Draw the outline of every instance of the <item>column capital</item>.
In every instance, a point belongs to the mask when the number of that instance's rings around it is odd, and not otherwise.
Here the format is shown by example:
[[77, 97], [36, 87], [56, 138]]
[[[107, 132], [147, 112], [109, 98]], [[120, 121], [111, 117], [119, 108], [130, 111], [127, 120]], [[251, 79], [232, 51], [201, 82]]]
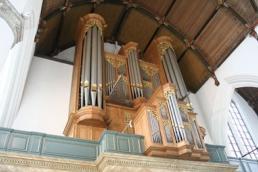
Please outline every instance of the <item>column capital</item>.
[[163, 89], [164, 95], [165, 98], [169, 98], [167, 97], [172, 94], [173, 95], [177, 94], [175, 93], [176, 91], [176, 86], [175, 85], [171, 83], [166, 83], [168, 84], [163, 85]]
[[91, 13], [89, 14], [88, 14], [80, 18], [78, 26], [78, 30], [76, 38], [78, 39], [83, 38], [83, 36], [91, 27], [96, 26], [98, 27], [101, 32], [102, 35], [103, 33], [103, 29], [107, 27], [107, 25], [104, 19], [101, 15], [95, 13]]
[[174, 41], [170, 38], [172, 37], [166, 36], [161, 36], [159, 37], [155, 40], [157, 44], [158, 50], [160, 54], [161, 55], [163, 56], [164, 55], [166, 50], [169, 48], [173, 49], [172, 42]]
[[126, 55], [127, 56], [128, 56], [129, 50], [136, 50], [137, 52], [138, 48], [138, 43], [134, 42], [128, 42], [128, 43], [122, 46], [122, 53]]

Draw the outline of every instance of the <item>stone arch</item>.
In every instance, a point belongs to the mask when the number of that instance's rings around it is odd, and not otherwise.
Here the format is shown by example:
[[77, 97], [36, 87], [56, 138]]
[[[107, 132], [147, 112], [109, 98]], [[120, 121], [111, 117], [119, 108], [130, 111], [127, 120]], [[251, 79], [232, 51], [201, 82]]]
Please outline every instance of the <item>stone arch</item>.
[[258, 87], [258, 76], [254, 75], [236, 75], [228, 77], [227, 77], [223, 80], [225, 81], [218, 91], [217, 92], [216, 99], [215, 101], [211, 118], [211, 124], [210, 128], [212, 137], [215, 144], [225, 145], [226, 143], [226, 132], [227, 123], [229, 115], [229, 106], [235, 89], [241, 87]]

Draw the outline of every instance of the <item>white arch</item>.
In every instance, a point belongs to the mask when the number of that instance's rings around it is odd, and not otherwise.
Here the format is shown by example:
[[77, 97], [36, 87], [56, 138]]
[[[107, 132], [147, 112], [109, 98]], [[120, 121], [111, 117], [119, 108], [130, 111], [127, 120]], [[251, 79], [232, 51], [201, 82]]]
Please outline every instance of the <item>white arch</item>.
[[10, 50], [14, 40], [14, 36], [12, 31], [8, 24], [4, 19], [0, 17], [0, 39], [1, 37], [0, 42], [0, 72], [1, 74], [1, 69], [3, 69], [3, 66], [7, 58], [9, 51]]
[[231, 76], [224, 79], [224, 81], [220, 87], [217, 92], [211, 117], [209, 121], [209, 127], [210, 133], [214, 143], [222, 145], [226, 145], [226, 139], [227, 123], [229, 115], [229, 106], [235, 89], [241, 87], [258, 87], [258, 76], [252, 75], [234, 75], [236, 76]]
[[257, 40], [252, 37], [248, 36], [245, 39], [235, 50], [219, 68], [215, 72], [217, 77], [220, 82], [220, 86], [215, 86], [213, 80], [209, 79], [196, 94], [196, 98], [200, 106], [199, 111], [201, 112], [199, 116], [204, 122], [210, 138], [206, 142], [212, 144], [225, 145], [226, 141], [226, 135], [225, 131], [229, 114], [229, 105], [233, 95], [235, 88], [244, 87], [258, 87], [258, 70], [257, 66], [258, 62], [257, 53], [258, 53]]

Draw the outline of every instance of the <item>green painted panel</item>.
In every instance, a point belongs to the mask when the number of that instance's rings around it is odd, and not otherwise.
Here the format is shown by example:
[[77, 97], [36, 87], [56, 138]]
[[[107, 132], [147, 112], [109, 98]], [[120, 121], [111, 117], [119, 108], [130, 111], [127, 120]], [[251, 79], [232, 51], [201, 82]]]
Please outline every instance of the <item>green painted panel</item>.
[[0, 150], [5, 151], [11, 151], [48, 156], [53, 156], [61, 158], [65, 158], [85, 160], [96, 160], [100, 153], [107, 152], [126, 153], [131, 154], [135, 154], [142, 155], [144, 151], [143, 150], [143, 141], [144, 137], [142, 136], [128, 134], [124, 134], [117, 132], [108, 130], [104, 131], [99, 142], [95, 141], [77, 139], [68, 137], [57, 136], [34, 132], [28, 132], [10, 129], [2, 128], [0, 126]]
[[10, 150], [8, 149], [15, 151], [27, 151], [27, 148], [29, 136], [24, 134], [16, 133], [12, 133], [11, 137], [10, 137], [7, 149]]
[[206, 144], [206, 147], [210, 157], [210, 161], [213, 162], [229, 163], [228, 162], [228, 161], [224, 148], [225, 150], [225, 146], [218, 145], [214, 145]]
[[10, 131], [6, 130], [0, 130], [0, 149], [6, 149], [8, 142], [9, 137], [10, 135]]
[[43, 155], [60, 156], [71, 158], [80, 159], [84, 159], [95, 160], [97, 156], [98, 152], [98, 145], [81, 141], [82, 142], [71, 140], [66, 139], [48, 138], [44, 138], [44, 142], [41, 154]]
[[30, 141], [28, 147], [28, 151], [32, 153], [39, 154], [40, 154], [41, 146], [43, 138], [43, 136], [33, 135], [30, 136]]
[[127, 138], [124, 136], [117, 136], [117, 149], [118, 147], [117, 151], [125, 152], [130, 153], [130, 144], [129, 139], [131, 139], [127, 137]]

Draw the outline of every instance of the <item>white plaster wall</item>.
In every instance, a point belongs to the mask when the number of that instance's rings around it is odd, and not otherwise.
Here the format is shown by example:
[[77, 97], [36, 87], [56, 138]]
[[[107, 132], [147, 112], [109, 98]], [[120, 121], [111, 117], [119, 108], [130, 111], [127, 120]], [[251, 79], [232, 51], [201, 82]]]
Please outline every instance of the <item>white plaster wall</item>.
[[230, 102], [235, 88], [249, 86], [258, 87], [258, 45], [257, 41], [252, 37], [247, 36], [245, 39], [228, 58], [215, 72], [217, 77], [220, 82], [220, 86], [215, 86], [213, 79], [209, 79], [199, 90], [195, 95], [196, 100], [200, 107], [198, 108], [201, 112], [200, 117], [206, 124], [207, 129], [211, 139], [206, 142], [213, 144], [226, 145], [226, 124], [228, 117], [229, 113], [228, 111]]
[[23, 130], [30, 131], [34, 131], [58, 135], [63, 135], [62, 133], [68, 118], [69, 103], [71, 86], [72, 74], [73, 66], [66, 64], [45, 59], [37, 57], [33, 57], [32, 63], [27, 80], [23, 97], [21, 105], [19, 110], [18, 115], [13, 125], [13, 128]]
[[25, 83], [27, 76], [28, 72], [34, 52], [35, 45], [34, 40], [35, 36], [38, 26], [39, 18], [41, 10], [42, 0], [12, 0], [11, 2], [23, 17], [23, 28], [22, 33], [23, 37], [22, 41], [18, 43], [9, 51], [7, 59], [0, 74], [1, 79], [0, 86], [0, 126], [5, 127], [12, 127], [13, 122], [17, 116], [17, 113], [20, 105]]

